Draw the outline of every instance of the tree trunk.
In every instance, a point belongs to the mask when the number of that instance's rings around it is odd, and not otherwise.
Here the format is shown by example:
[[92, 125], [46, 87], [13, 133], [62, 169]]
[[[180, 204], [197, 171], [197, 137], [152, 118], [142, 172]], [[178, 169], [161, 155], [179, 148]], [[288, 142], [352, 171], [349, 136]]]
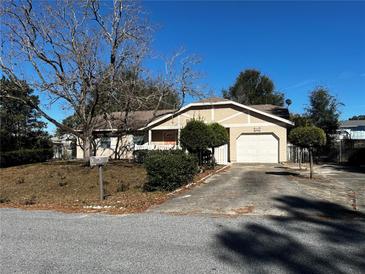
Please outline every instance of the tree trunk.
[[83, 139], [83, 158], [84, 162], [88, 162], [90, 161], [91, 151], [91, 137], [89, 136], [84, 136]]
[[302, 150], [300, 147], [298, 150], [298, 157], [299, 169], [301, 170], [302, 156]]
[[311, 148], [309, 149], [310, 163], [310, 179], [314, 178], [313, 177], [313, 153]]
[[120, 135], [119, 137], [118, 135], [116, 145], [114, 152], [114, 158], [115, 160], [120, 159], [119, 150]]

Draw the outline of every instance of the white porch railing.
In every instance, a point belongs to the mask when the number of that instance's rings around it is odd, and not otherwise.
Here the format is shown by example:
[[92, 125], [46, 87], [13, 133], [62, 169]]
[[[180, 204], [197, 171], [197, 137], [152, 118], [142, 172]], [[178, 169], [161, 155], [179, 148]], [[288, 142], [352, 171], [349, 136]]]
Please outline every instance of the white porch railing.
[[147, 144], [139, 145], [135, 144], [134, 146], [134, 150], [168, 150], [179, 149], [181, 148], [177, 145], [169, 144], [162, 145], [152, 144], [145, 143]]

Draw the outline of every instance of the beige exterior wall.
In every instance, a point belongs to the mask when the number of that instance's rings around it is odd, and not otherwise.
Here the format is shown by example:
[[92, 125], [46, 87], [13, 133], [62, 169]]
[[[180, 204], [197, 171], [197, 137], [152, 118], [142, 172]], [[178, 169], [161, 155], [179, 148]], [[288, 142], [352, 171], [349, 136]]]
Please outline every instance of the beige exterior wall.
[[176, 129], [184, 127], [189, 120], [193, 119], [202, 120], [210, 124], [213, 120], [214, 122], [213, 112], [211, 108], [204, 107], [200, 107], [200, 108], [189, 109], [188, 111], [185, 111], [176, 116], [165, 121], [152, 128], [155, 129]]
[[151, 128], [153, 134], [154, 130], [173, 129], [182, 129], [190, 119], [200, 119], [208, 123], [214, 122], [218, 122], [227, 128], [229, 128], [230, 135], [229, 154], [229, 158], [231, 162], [236, 162], [236, 139], [242, 134], [274, 134], [279, 141], [279, 162], [286, 162], [287, 136], [287, 129], [284, 123], [281, 122], [266, 116], [231, 105], [224, 106], [216, 106], [192, 107], [174, 117], [157, 124]]
[[[122, 141], [119, 142], [118, 147], [121, 153], [121, 158], [124, 159], [132, 159], [133, 155], [133, 135], [128, 135], [124, 137], [123, 137]], [[108, 157], [112, 156], [115, 151], [117, 147], [117, 137], [110, 137], [111, 141], [111, 145], [110, 148], [106, 148], [98, 147], [96, 152], [96, 156], [108, 156]], [[82, 141], [80, 141], [80, 145], [77, 145], [76, 152], [76, 158], [78, 159], [82, 159], [83, 157]], [[98, 138], [94, 140], [97, 142], [95, 143], [99, 144], [100, 143], [100, 139]]]

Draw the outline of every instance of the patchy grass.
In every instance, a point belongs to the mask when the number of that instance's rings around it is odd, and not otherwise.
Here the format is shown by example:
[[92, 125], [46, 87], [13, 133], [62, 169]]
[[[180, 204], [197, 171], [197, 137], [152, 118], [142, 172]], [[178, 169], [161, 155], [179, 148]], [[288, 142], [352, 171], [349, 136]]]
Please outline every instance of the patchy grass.
[[[68, 161], [59, 161], [44, 163], [32, 164], [0, 169], [0, 207], [17, 207], [27, 209], [55, 210], [66, 212], [103, 212], [119, 214], [128, 213], [141, 212], [154, 205], [162, 203], [172, 196], [167, 192], [147, 192], [143, 191], [143, 186], [147, 179], [146, 171], [142, 165], [120, 161], [111, 161], [103, 170], [106, 199], [102, 201], [99, 200], [98, 169], [85, 166], [82, 162]], [[198, 182], [202, 178], [222, 167], [216, 166], [215, 170], [206, 170], [195, 177], [194, 182]]]
[[0, 178], [1, 182], [0, 197], [0, 207], [22, 207], [36, 209], [52, 209], [64, 211], [106, 211], [112, 213], [120, 213], [139, 212], [144, 210], [152, 205], [161, 203], [167, 199], [167, 193], [161, 192], [143, 192], [143, 186], [146, 181], [146, 174], [145, 170], [142, 166], [125, 162], [117, 161], [119, 162], [112, 162], [105, 167], [103, 172], [106, 198], [105, 202], [99, 200], [98, 172], [97, 168], [93, 168], [85, 167], [81, 162], [54, 162], [33, 164], [0, 169]]

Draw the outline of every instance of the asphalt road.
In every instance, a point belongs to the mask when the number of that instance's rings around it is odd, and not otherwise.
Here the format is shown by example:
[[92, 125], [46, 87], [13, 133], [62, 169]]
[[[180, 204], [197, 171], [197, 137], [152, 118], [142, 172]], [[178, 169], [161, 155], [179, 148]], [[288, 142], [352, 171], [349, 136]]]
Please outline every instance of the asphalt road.
[[[281, 201], [283, 207], [289, 207], [287, 216], [266, 217], [252, 216], [244, 216], [236, 218], [214, 218], [205, 216], [173, 216], [165, 214], [148, 213], [123, 216], [114, 216], [91, 214], [65, 214], [53, 212], [25, 211], [14, 209], [0, 209], [1, 225], [1, 273], [365, 273], [365, 223], [364, 215], [358, 215], [352, 218], [344, 210], [341, 215], [328, 216], [322, 206], [313, 201], [295, 200], [292, 196]], [[302, 214], [305, 207], [307, 214]]]

